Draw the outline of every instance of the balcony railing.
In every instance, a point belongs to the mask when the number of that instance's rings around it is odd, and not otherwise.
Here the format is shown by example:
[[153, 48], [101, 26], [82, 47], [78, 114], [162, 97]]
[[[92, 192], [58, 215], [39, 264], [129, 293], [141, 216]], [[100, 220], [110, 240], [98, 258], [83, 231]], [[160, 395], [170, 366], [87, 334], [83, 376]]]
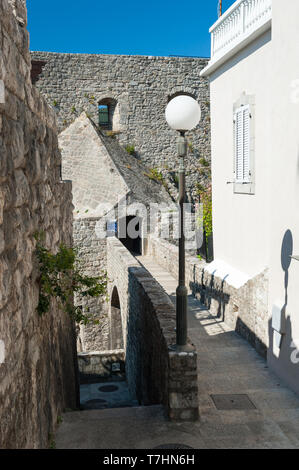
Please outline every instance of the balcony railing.
[[272, 0], [237, 0], [218, 20], [210, 29], [211, 37], [211, 62], [215, 62], [252, 34], [260, 29], [268, 23], [272, 17]]

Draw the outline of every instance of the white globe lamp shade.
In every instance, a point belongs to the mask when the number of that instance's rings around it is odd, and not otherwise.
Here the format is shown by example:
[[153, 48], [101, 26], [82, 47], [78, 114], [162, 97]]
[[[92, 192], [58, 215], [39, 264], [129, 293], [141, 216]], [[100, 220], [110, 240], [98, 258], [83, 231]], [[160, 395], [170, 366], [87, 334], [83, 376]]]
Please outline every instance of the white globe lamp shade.
[[166, 120], [169, 126], [173, 129], [179, 131], [186, 131], [191, 130], [196, 127], [200, 120], [201, 116], [201, 111], [199, 103], [194, 99], [187, 95], [178, 95], [169, 102], [166, 108], [165, 113]]

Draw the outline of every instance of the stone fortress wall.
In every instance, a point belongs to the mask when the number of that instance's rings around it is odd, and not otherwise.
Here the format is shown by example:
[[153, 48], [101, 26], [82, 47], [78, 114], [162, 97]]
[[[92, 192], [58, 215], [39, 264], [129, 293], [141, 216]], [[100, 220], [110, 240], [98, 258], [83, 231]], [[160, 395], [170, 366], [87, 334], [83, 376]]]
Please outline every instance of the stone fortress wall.
[[50, 109], [45, 100], [31, 83], [30, 77], [31, 61], [28, 44], [29, 37], [26, 28], [26, 9], [23, 0], [0, 0], [0, 153], [1, 157], [0, 174], [0, 448], [39, 448], [48, 446], [48, 441], [56, 426], [58, 417], [65, 408], [75, 408], [78, 402], [76, 385], [77, 367], [74, 326], [67, 315], [53, 302], [50, 311], [41, 318], [36, 311], [39, 295], [37, 262], [34, 254], [35, 246], [34, 234], [38, 231], [45, 232], [45, 245], [53, 252], [61, 241], [70, 245], [72, 237], [72, 203], [71, 184], [60, 180], [61, 157], [58, 149], [58, 145], [55, 113]]
[[[175, 174], [178, 164], [176, 156], [176, 132], [170, 129], [165, 121], [164, 112], [169, 99], [178, 93], [188, 93], [200, 102], [202, 111], [202, 118], [198, 127], [187, 135], [189, 143], [189, 154], [186, 160], [187, 192], [196, 198], [196, 183], [206, 183], [210, 156], [210, 102], [208, 81], [200, 77], [200, 71], [207, 65], [207, 59], [197, 58], [169, 57], [69, 54], [42, 52], [31, 52], [32, 61], [45, 63], [36, 85], [56, 112], [58, 119], [60, 130], [66, 127], [85, 110], [93, 120], [98, 124], [98, 103], [110, 103], [110, 109], [113, 113], [112, 128], [115, 136], [123, 146], [134, 146], [136, 155], [150, 168], [158, 168], [175, 193], [177, 183]], [[202, 158], [207, 162], [203, 165]]]

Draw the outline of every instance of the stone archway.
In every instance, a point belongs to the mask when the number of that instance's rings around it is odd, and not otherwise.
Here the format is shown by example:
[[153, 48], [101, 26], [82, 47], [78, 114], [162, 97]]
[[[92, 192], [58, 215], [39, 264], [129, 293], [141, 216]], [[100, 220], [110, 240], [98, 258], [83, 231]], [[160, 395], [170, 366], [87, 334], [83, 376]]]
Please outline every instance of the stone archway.
[[118, 291], [116, 285], [112, 291], [111, 299], [110, 328], [110, 350], [120, 349], [124, 349], [124, 344], [122, 324], [120, 301]]

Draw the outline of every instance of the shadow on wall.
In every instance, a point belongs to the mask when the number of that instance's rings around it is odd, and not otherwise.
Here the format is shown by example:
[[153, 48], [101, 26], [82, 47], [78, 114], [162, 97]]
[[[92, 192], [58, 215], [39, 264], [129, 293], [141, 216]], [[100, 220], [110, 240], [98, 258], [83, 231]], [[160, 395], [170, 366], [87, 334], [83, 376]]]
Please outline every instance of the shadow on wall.
[[215, 273], [210, 274], [202, 270], [201, 275], [201, 282], [198, 282], [198, 273], [196, 273], [196, 264], [193, 267], [193, 281], [188, 283], [192, 293], [217, 319], [223, 322], [227, 321], [227, 323], [233, 327], [237, 333], [248, 341], [257, 351], [260, 355], [266, 358], [267, 354], [267, 347], [252, 328], [246, 321], [246, 310], [250, 310], [250, 306], [242, 298], [242, 294], [246, 295], [246, 291], [237, 292], [235, 291], [231, 294], [225, 291], [225, 283], [227, 276], [220, 280], [215, 275]]
[[215, 277], [212, 273], [210, 279], [205, 279], [205, 274], [202, 270], [201, 277], [201, 283], [198, 283], [196, 273], [196, 264], [193, 267], [193, 280], [189, 283], [189, 287], [191, 290], [193, 295], [209, 310], [210, 310], [213, 303], [213, 309], [216, 313], [217, 318], [219, 318], [223, 321], [225, 321], [225, 315], [226, 307], [229, 303], [230, 299], [230, 295], [224, 292], [224, 287], [225, 277], [222, 281], [220, 285], [216, 286], [215, 283]]
[[284, 273], [284, 304], [281, 311], [281, 327], [279, 332], [277, 326], [273, 322], [273, 316], [269, 320], [268, 328], [269, 334], [269, 339], [268, 362], [271, 368], [294, 390], [299, 394], [299, 338], [293, 338], [292, 324], [290, 316], [286, 317], [286, 310], [288, 303], [289, 269], [292, 261], [293, 249], [293, 238], [291, 230], [288, 229], [284, 235], [281, 248], [281, 266]]
[[119, 296], [118, 291], [116, 286], [112, 289], [111, 301], [110, 324], [110, 349], [112, 350], [123, 349], [124, 347], [121, 310]]

